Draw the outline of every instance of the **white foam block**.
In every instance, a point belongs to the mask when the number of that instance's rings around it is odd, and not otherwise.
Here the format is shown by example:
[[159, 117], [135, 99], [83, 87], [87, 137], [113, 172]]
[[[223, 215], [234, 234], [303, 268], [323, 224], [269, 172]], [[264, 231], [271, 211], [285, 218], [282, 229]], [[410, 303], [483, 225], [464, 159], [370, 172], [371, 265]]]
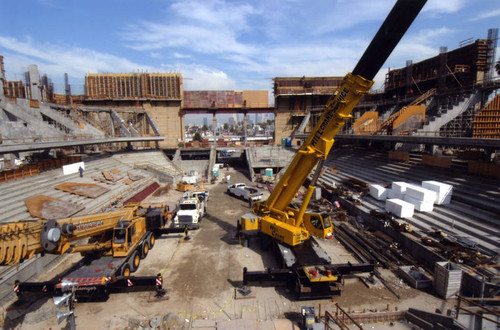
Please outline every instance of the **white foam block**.
[[421, 201], [430, 202], [434, 203], [437, 197], [437, 193], [436, 192], [419, 186], [413, 185], [408, 185], [406, 189], [406, 193], [405, 198], [406, 196], [410, 196], [413, 198]]
[[387, 189], [387, 198], [390, 199], [404, 199], [404, 194], [396, 192], [395, 190], [391, 189]]
[[412, 197], [408, 195], [404, 196], [404, 201], [408, 202], [414, 205], [415, 210], [416, 210], [420, 212], [432, 212], [434, 203], [433, 201], [421, 201]]
[[436, 197], [435, 204], [439, 205], [448, 204], [450, 203], [453, 189], [453, 186], [451, 185], [436, 181], [423, 181], [422, 183], [422, 187], [436, 192], [437, 196]]
[[370, 195], [374, 198], [378, 200], [385, 200], [387, 197], [387, 189], [379, 185], [375, 184], [371, 184], [370, 187]]
[[397, 193], [403, 194], [406, 192], [406, 188], [408, 184], [409, 183], [403, 182], [392, 182], [391, 188]]
[[401, 218], [408, 218], [413, 216], [414, 212], [414, 205], [412, 204], [399, 199], [387, 199], [386, 202], [385, 207], [386, 211], [390, 212], [395, 215]]

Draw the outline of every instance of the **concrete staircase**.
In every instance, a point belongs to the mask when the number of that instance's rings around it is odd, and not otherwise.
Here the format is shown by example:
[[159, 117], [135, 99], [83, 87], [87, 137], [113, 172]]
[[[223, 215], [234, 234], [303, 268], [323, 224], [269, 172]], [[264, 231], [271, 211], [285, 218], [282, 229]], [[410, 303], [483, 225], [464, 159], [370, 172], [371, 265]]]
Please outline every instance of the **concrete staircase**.
[[110, 112], [111, 117], [115, 122], [119, 124], [119, 130], [121, 135], [126, 136], [137, 136], [139, 135], [137, 131], [137, 130], [134, 129], [132, 125], [127, 125], [127, 124], [120, 116], [116, 111], [112, 109]]
[[104, 133], [96, 128], [88, 124], [83, 126], [81, 129], [78, 122], [73, 119], [70, 115], [64, 115], [59, 111], [51, 107], [50, 104], [41, 104], [39, 109], [40, 113], [57, 123], [57, 126], [62, 126], [68, 130], [69, 134], [76, 135], [89, 135], [100, 138], [104, 137]]
[[[46, 122], [39, 111], [33, 111], [29, 104], [29, 100], [23, 99], [17, 99], [17, 104], [3, 99], [0, 102], [0, 110], [7, 112], [11, 121], [22, 123], [24, 127], [30, 129], [25, 129], [21, 126], [11, 126], [12, 130], [9, 131], [9, 135], [2, 133], [5, 136], [12, 138], [20, 138], [28, 136], [31, 137], [53, 137], [62, 136], [67, 133], [57, 127]], [[24, 134], [27, 132], [33, 133], [28, 130], [31, 129], [36, 129], [37, 134], [33, 135]], [[16, 120], [12, 120], [14, 116]]]
[[451, 109], [441, 110], [441, 113], [435, 116], [432, 116], [426, 124], [413, 135], [425, 135], [431, 132], [438, 132], [440, 128], [463, 113], [469, 108], [479, 102], [482, 94], [476, 91], [469, 96], [462, 99], [452, 105]]
[[29, 100], [23, 99], [17, 99], [17, 104], [4, 99], [0, 99], [0, 132], [4, 138], [14, 139], [27, 137], [30, 138], [38, 138], [43, 139], [48, 137], [53, 138], [62, 137], [66, 135], [100, 137], [104, 137], [104, 133], [91, 125], [84, 125], [82, 129], [77, 121], [57, 110], [53, 108], [48, 104], [41, 103], [38, 108], [31, 108]]

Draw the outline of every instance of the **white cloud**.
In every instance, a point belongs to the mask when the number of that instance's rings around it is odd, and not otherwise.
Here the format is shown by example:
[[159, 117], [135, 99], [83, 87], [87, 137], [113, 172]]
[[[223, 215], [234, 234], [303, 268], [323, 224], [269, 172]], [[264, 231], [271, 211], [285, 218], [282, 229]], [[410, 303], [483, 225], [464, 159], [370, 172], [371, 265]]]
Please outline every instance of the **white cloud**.
[[163, 65], [163, 67], [169, 71], [173, 70], [181, 72], [183, 77], [183, 84], [184, 90], [232, 90], [236, 89], [236, 84], [235, 80], [230, 78], [225, 72], [204, 66], [195, 64], [193, 65], [187, 65], [183, 64], [181, 65]]
[[30, 62], [26, 63], [26, 67], [30, 64], [37, 64], [41, 72], [45, 72], [50, 76], [62, 76], [65, 72], [74, 77], [83, 77], [86, 73], [107, 72], [128, 72], [140, 70], [151, 71], [158, 71], [153, 67], [136, 63], [125, 58], [88, 49], [48, 43], [36, 44], [28, 36], [23, 40], [19, 40], [15, 38], [0, 36], [0, 47], [4, 48]]
[[482, 13], [472, 18], [468, 20], [470, 21], [479, 21], [485, 19], [497, 17], [500, 17], [500, 9], [496, 10]]
[[127, 42], [126, 46], [136, 50], [154, 50], [172, 47], [188, 47], [193, 51], [204, 53], [229, 53], [249, 54], [255, 52], [255, 48], [238, 41], [238, 37], [247, 29], [248, 16], [254, 13], [254, 9], [246, 4], [233, 4], [218, 0], [210, 1], [198, 1], [193, 0], [173, 3], [168, 9], [174, 13], [172, 20], [170, 15], [166, 15], [164, 23], [154, 23], [147, 21], [140, 21], [134, 24], [130, 24], [121, 36]]
[[184, 59], [191, 58], [192, 56], [187, 54], [183, 54], [176, 52], [174, 52], [173, 55], [174, 58], [180, 59]]
[[457, 12], [464, 7], [467, 2], [466, 0], [445, 0], [447, 1], [439, 0], [428, 0], [424, 7], [422, 11], [432, 14], [438, 14], [453, 13]]
[[[80, 79], [83, 86], [83, 78], [87, 73], [110, 72], [114, 73], [123, 72], [145, 71], [152, 72], [172, 71], [179, 72], [186, 78], [185, 83], [186, 89], [236, 89], [236, 83], [234, 79], [229, 78], [226, 72], [201, 65], [175, 64], [163, 65], [156, 67], [133, 62], [128, 59], [105, 53], [98, 52], [94, 50], [46, 43], [42, 44], [36, 44], [28, 37], [23, 40], [18, 40], [14, 38], [0, 36], [0, 49], [6, 49], [4, 60], [6, 67], [7, 80], [24, 80], [24, 73], [30, 64], [37, 64], [40, 72], [47, 75], [54, 80], [62, 79], [66, 72], [72, 77]], [[153, 57], [160, 54], [150, 53]]]

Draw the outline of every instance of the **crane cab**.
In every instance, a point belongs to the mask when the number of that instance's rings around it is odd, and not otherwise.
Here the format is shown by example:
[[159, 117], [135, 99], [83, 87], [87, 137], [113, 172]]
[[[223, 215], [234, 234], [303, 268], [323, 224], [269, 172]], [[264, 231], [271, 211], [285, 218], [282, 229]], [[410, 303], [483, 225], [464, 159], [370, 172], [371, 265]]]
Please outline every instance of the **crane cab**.
[[327, 213], [319, 214], [321, 213], [305, 213], [303, 221], [304, 225], [309, 232], [312, 236], [325, 239], [329, 239], [333, 237], [333, 227], [330, 215]]

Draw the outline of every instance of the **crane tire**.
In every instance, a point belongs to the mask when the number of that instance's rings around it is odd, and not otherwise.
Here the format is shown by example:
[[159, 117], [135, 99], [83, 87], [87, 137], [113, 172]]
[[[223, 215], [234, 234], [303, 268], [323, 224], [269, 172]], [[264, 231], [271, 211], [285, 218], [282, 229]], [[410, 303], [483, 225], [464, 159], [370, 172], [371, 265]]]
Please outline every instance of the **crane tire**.
[[121, 271], [120, 272], [121, 276], [125, 276], [126, 277], [130, 276], [131, 272], [131, 271], [129, 263], [125, 263], [122, 267]]
[[142, 259], [146, 258], [149, 252], [149, 243], [147, 238], [146, 240], [144, 240], [141, 246], [141, 259]]
[[154, 247], [156, 238], [155, 239], [155, 234], [153, 233], [151, 233], [148, 240], [149, 244], [149, 249], [152, 249]]
[[129, 259], [130, 271], [131, 273], [135, 272], [138, 268], [140, 263], [140, 255], [138, 250], [135, 250], [132, 254], [131, 258]]

